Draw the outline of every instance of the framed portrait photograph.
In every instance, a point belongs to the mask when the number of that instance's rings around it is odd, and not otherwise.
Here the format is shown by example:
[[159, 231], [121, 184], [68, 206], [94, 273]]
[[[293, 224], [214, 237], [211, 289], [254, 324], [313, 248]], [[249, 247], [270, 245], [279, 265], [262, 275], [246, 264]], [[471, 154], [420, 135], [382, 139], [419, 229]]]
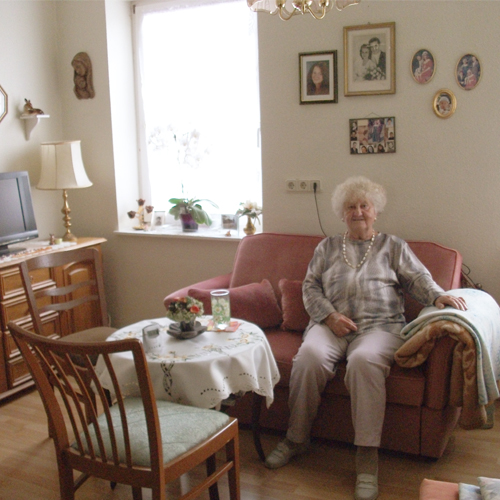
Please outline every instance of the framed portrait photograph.
[[433, 77], [435, 73], [436, 67], [436, 63], [435, 59], [433, 55], [430, 50], [424, 49], [419, 49], [413, 56], [411, 62], [411, 73], [414, 79], [417, 83], [424, 84], [429, 82]]
[[155, 211], [153, 212], [152, 223], [152, 227], [154, 228], [158, 228], [164, 225], [165, 225], [165, 211]]
[[233, 214], [222, 214], [221, 217], [221, 221], [222, 229], [231, 230], [237, 230], [238, 228], [238, 216], [237, 216]]
[[395, 22], [344, 27], [344, 92], [346, 96], [394, 94], [396, 90], [395, 75]]
[[448, 118], [453, 115], [456, 109], [457, 103], [456, 98], [452, 91], [447, 89], [440, 89], [435, 95], [433, 101], [433, 109], [436, 115], [441, 118]]
[[351, 154], [369, 154], [392, 153], [396, 152], [395, 117], [374, 117], [372, 118], [349, 119], [350, 135], [350, 150]]
[[481, 65], [478, 58], [473, 54], [466, 54], [459, 59], [456, 68], [456, 80], [460, 87], [465, 90], [473, 90], [478, 84], [481, 77]]
[[300, 101], [300, 104], [327, 103], [338, 103], [337, 58], [337, 51], [324, 51], [326, 52], [304, 53], [299, 54]]

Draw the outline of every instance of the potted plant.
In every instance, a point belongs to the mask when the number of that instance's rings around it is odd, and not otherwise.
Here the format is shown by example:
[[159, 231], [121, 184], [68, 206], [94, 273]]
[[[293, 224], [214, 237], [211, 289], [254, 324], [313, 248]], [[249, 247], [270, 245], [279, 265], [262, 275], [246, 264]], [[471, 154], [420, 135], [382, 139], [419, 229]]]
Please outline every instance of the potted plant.
[[185, 232], [190, 232], [197, 231], [199, 224], [205, 224], [209, 226], [213, 223], [207, 212], [202, 207], [200, 203], [203, 202], [207, 202], [211, 204], [216, 208], [219, 207], [213, 202], [206, 199], [184, 198], [172, 198], [168, 201], [174, 205], [169, 211], [169, 214], [173, 215], [176, 220], [181, 219], [183, 230]]

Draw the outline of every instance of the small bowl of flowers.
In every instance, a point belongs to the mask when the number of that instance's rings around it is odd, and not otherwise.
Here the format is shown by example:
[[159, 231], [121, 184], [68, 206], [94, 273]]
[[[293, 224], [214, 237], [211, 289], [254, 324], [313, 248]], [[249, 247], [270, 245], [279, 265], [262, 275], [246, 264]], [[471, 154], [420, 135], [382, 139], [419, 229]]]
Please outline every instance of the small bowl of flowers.
[[167, 329], [167, 333], [172, 336], [179, 339], [189, 339], [197, 336], [206, 331], [206, 327], [195, 319], [203, 315], [204, 311], [202, 302], [195, 299], [189, 296], [179, 297], [174, 299], [168, 304], [166, 317], [174, 321]]

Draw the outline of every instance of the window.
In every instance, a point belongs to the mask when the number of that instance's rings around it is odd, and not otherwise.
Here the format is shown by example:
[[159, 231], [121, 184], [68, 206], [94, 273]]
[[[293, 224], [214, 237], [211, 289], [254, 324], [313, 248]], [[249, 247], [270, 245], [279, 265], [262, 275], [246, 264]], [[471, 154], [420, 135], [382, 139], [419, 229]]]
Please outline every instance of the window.
[[261, 204], [262, 196], [260, 141], [260, 121], [258, 85], [257, 18], [248, 8], [245, 0], [223, 2], [186, 7], [186, 2], [176, 1], [166, 3], [136, 5], [135, 28], [136, 51], [139, 71], [138, 82], [140, 123], [142, 195], [158, 210], [170, 210], [168, 199], [175, 197], [193, 197], [212, 200], [220, 207], [214, 210], [209, 203], [203, 207], [210, 213], [234, 213], [247, 198]]

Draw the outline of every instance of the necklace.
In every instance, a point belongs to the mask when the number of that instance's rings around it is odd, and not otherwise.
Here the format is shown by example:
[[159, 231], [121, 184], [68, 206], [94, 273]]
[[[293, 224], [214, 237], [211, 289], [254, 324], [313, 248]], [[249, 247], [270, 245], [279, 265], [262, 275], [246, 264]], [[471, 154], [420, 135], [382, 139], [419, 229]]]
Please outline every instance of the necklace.
[[345, 263], [350, 267], [354, 269], [357, 269], [361, 267], [365, 261], [374, 243], [375, 238], [376, 234], [374, 230], [367, 250], [361, 261], [355, 266], [356, 265], [351, 264], [347, 258], [346, 251], [346, 240], [348, 232], [346, 231], [343, 236], [342, 252]]

